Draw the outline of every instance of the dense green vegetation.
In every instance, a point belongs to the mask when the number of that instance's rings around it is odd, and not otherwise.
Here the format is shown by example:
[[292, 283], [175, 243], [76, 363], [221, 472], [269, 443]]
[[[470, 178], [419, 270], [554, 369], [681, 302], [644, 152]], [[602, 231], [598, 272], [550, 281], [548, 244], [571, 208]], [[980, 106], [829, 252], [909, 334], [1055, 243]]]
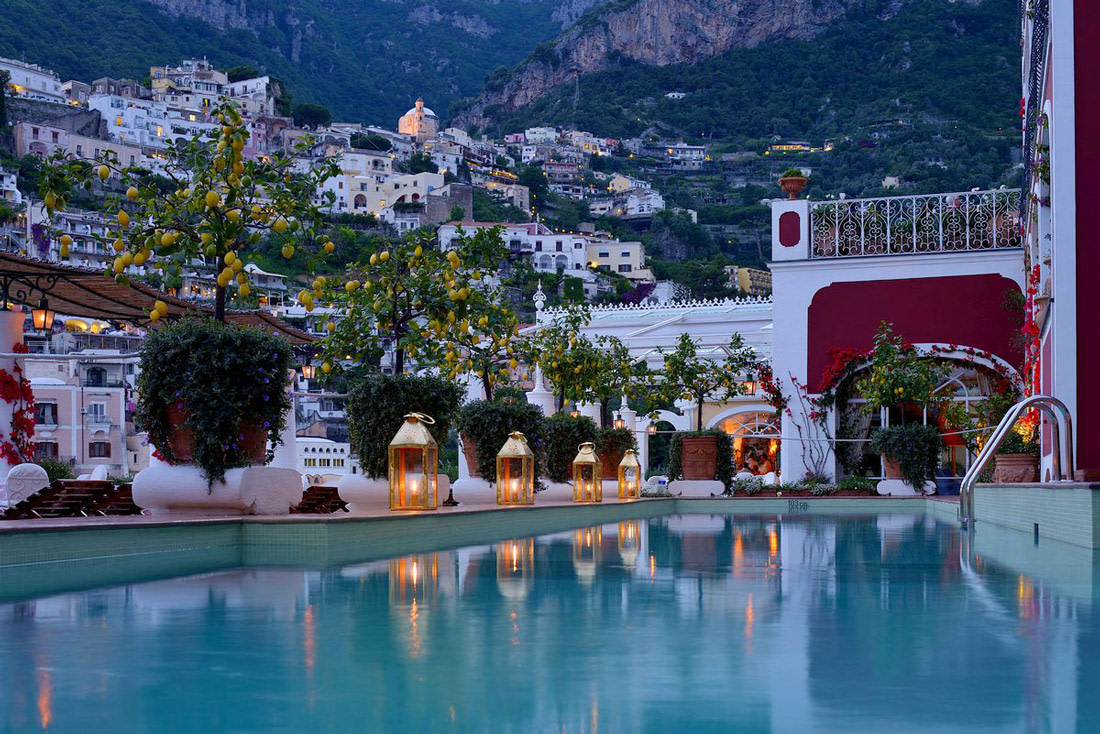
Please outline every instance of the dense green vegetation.
[[[819, 192], [841, 191], [854, 195], [878, 188], [884, 174], [903, 177], [920, 190], [960, 189], [1005, 182], [1012, 148], [1018, 146], [1017, 113], [1019, 90], [1017, 4], [1011, 0], [985, 0], [979, 5], [936, 0], [907, 4], [891, 20], [880, 20], [888, 0], [869, 0], [862, 10], [855, 10], [811, 41], [782, 41], [734, 51], [690, 65], [651, 67], [621, 57], [614, 68], [582, 77], [578, 85], [552, 93], [516, 113], [495, 120], [500, 131], [521, 130], [530, 125], [558, 124], [624, 137], [655, 133], [709, 143], [722, 141], [718, 151], [763, 150], [773, 135], [783, 139], [806, 139], [819, 146], [828, 138], [839, 142], [836, 152], [790, 163], [813, 168]], [[688, 95], [677, 101], [663, 96], [673, 90]]]
[[56, 70], [63, 79], [73, 78], [88, 82], [102, 76], [146, 78], [152, 65], [205, 56], [220, 68], [251, 67], [284, 79], [298, 102], [323, 104], [338, 118], [393, 126], [419, 94], [440, 114], [454, 98], [479, 92], [485, 75], [502, 64], [511, 64], [523, 58], [535, 44], [556, 34], [561, 29], [551, 16], [559, 0], [534, 0], [506, 4], [491, 0], [433, 0], [429, 8], [417, 0], [251, 0], [247, 3], [210, 2], [208, 12], [227, 4], [233, 13], [246, 12], [251, 30], [230, 28], [223, 32], [195, 18], [169, 16], [146, 0], [0, 0], [0, 56], [28, 60]]

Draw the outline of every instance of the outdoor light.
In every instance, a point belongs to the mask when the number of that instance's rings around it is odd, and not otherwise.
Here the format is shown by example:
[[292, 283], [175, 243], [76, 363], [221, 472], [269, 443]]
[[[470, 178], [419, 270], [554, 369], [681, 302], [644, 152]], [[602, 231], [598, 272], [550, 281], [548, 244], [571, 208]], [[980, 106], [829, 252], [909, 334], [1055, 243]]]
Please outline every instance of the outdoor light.
[[634, 568], [641, 549], [641, 523], [637, 520], [631, 520], [618, 523], [618, 549], [624, 565], [629, 568]]
[[438, 589], [439, 565], [437, 554], [410, 555], [389, 561], [389, 587], [390, 603], [396, 605], [405, 605], [423, 602], [435, 596]]
[[405, 416], [405, 421], [389, 445], [389, 485], [391, 510], [437, 510], [437, 468], [438, 446], [426, 426], [436, 423], [431, 417], [420, 413], [410, 413]]
[[657, 424], [655, 423], [650, 423], [647, 428], [648, 435], [656, 435], [658, 431]]
[[32, 310], [32, 320], [34, 328], [41, 331], [51, 331], [54, 321], [55, 313], [48, 309], [48, 302], [44, 294], [38, 304], [37, 308]]
[[757, 382], [752, 376], [748, 376], [750, 377], [743, 383], [744, 390], [746, 395], [755, 395], [757, 388]]
[[316, 372], [316, 367], [309, 362], [311, 361], [307, 358], [306, 362], [301, 367], [301, 374], [304, 379], [309, 380], [313, 380]]
[[577, 503], [598, 503], [602, 501], [601, 461], [596, 453], [594, 442], [584, 442], [579, 447], [579, 451], [573, 462], [573, 501]]
[[511, 433], [497, 455], [497, 475], [496, 488], [498, 505], [529, 505], [534, 503], [534, 455], [527, 442], [523, 433], [516, 431]]
[[575, 419], [581, 417], [581, 413], [578, 409], [574, 409], [569, 412], [570, 417]]
[[615, 429], [624, 429], [627, 425], [621, 414], [618, 414], [613, 423]]
[[503, 597], [513, 601], [519, 601], [527, 596], [533, 583], [535, 544], [534, 538], [508, 540], [495, 546], [497, 587]]
[[640, 498], [641, 486], [641, 466], [634, 449], [627, 449], [624, 453], [623, 458], [618, 466], [618, 485], [619, 499], [623, 500], [636, 499]]

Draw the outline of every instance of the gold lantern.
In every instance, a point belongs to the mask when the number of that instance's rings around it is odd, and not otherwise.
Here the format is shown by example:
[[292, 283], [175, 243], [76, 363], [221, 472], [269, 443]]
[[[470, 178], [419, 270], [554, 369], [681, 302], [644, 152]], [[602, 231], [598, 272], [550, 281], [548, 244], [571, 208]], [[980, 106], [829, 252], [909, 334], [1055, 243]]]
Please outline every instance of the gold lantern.
[[389, 445], [389, 481], [391, 510], [435, 510], [437, 506], [437, 468], [438, 446], [427, 427], [435, 422], [431, 417], [420, 413], [410, 413], [405, 416], [405, 421]]
[[618, 467], [618, 488], [620, 500], [640, 499], [642, 469], [636, 453], [633, 449], [627, 449]]
[[595, 451], [595, 445], [591, 442], [585, 442], [579, 446], [579, 451], [573, 462], [573, 501], [577, 503], [597, 503], [602, 501], [602, 491], [601, 462]]
[[497, 475], [496, 488], [498, 505], [529, 505], [534, 503], [534, 455], [527, 442], [523, 433], [516, 431], [510, 434], [508, 439], [497, 454]]
[[602, 530], [601, 526], [578, 529], [574, 531], [572, 554], [574, 570], [579, 581], [586, 586], [592, 586], [601, 558]]

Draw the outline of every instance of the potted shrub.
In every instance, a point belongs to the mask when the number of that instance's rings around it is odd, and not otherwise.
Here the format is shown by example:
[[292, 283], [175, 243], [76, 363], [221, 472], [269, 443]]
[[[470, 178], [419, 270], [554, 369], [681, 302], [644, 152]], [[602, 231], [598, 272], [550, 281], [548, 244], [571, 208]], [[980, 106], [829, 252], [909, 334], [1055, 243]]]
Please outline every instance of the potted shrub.
[[193, 464], [201, 468], [209, 484], [224, 478], [226, 469], [264, 463], [271, 458], [291, 406], [286, 384], [292, 358], [290, 346], [284, 339], [259, 329], [242, 327], [213, 320], [185, 319], [161, 328], [153, 329], [142, 344], [136, 417], [155, 447], [158, 457], [170, 464]]
[[898, 477], [921, 493], [926, 482], [935, 480], [942, 448], [942, 440], [935, 427], [921, 424], [909, 424], [876, 429], [871, 435], [871, 449], [881, 454], [889, 462], [893, 462]]
[[668, 474], [671, 479], [698, 480], [717, 480], [723, 483], [727, 491], [731, 491], [733, 484], [733, 447], [731, 437], [727, 434], [718, 430], [680, 433], [673, 436], [670, 446]]
[[565, 413], [558, 413], [544, 421], [543, 430], [543, 438], [545, 449], [545, 467], [546, 475], [552, 482], [565, 483], [572, 480], [572, 463], [577, 453], [579, 444], [596, 441], [597, 427], [593, 420], [585, 416], [574, 418]]
[[657, 397], [671, 403], [679, 399], [690, 400], [696, 405], [696, 433], [683, 437], [681, 441], [688, 458], [684, 479], [711, 479], [715, 474], [719, 451], [716, 438], [726, 434], [716, 431], [703, 431], [703, 410], [707, 401], [724, 401], [745, 393], [744, 378], [756, 368], [757, 360], [754, 350], [743, 343], [740, 334], [734, 334], [726, 350], [726, 358], [722, 363], [699, 355], [695, 343], [688, 334], [682, 334], [675, 350], [669, 353], [658, 350], [664, 357], [664, 370], [655, 376]]
[[610, 478], [617, 477], [618, 467], [627, 449], [637, 451], [637, 441], [633, 432], [626, 428], [603, 427], [597, 432], [595, 445], [602, 464], [601, 473], [604, 478]]
[[790, 168], [782, 174], [778, 181], [783, 191], [787, 193], [790, 200], [796, 200], [798, 196], [803, 190], [808, 180], [800, 169], [794, 168]]
[[[527, 403], [525, 399], [506, 394], [494, 401], [478, 400], [467, 402], [458, 412], [456, 427], [463, 438], [463, 447], [472, 476], [479, 476], [491, 483], [496, 482], [496, 456], [500, 449], [513, 431], [522, 432], [535, 456], [535, 478], [538, 479], [539, 467], [544, 451], [543, 426], [543, 415], [537, 406]], [[474, 468], [480, 468], [480, 474], [474, 475]]]
[[1039, 456], [1039, 444], [1035, 430], [1029, 425], [1018, 423], [1014, 429], [1008, 433], [998, 448], [994, 461], [993, 482], [998, 483], [1020, 483], [1037, 482], [1039, 474], [1038, 460]]
[[438, 444], [444, 444], [456, 416], [465, 390], [456, 383], [434, 377], [376, 374], [351, 380], [346, 410], [348, 416], [349, 440], [358, 457], [363, 474], [374, 479], [386, 479], [388, 470], [388, 445], [404, 422], [405, 415], [414, 411], [430, 415], [436, 422], [428, 427]]

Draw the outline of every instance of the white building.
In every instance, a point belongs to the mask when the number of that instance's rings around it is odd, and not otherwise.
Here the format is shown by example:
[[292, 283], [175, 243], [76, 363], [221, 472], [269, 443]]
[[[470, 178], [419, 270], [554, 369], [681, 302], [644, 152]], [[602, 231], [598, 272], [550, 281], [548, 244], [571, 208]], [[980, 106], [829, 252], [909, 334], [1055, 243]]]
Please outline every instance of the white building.
[[589, 264], [594, 267], [601, 268], [622, 275], [632, 281], [653, 281], [653, 273], [647, 266], [644, 245], [638, 241], [621, 241], [605, 239], [590, 239], [587, 249]]
[[275, 98], [273, 86], [269, 76], [264, 76], [255, 78], [225, 83], [224, 88], [224, 96], [237, 104], [247, 116], [270, 115], [275, 115]]
[[17, 186], [17, 174], [0, 168], [0, 198], [8, 207], [13, 208], [21, 206], [23, 200], [22, 195]]
[[441, 248], [448, 250], [459, 235], [459, 228], [468, 235], [479, 229], [501, 227], [503, 241], [510, 251], [529, 255], [532, 267], [539, 272], [561, 272], [588, 280], [594, 280], [587, 267], [588, 259], [588, 238], [581, 235], [554, 232], [541, 223], [492, 223], [465, 221], [458, 225], [448, 224], [440, 227], [438, 233]]
[[556, 143], [560, 134], [557, 129], [553, 127], [533, 127], [525, 130], [524, 135], [527, 143], [533, 145], [546, 145]]
[[317, 437], [299, 436], [296, 438], [297, 458], [297, 470], [312, 484], [335, 483], [341, 475], [358, 474], [358, 460], [352, 456], [350, 444]]
[[216, 134], [217, 125], [206, 121], [202, 113], [177, 109], [164, 102], [144, 100], [113, 95], [91, 95], [88, 108], [98, 110], [106, 122], [109, 140], [142, 146], [149, 158], [157, 158], [172, 142], [185, 142], [198, 135]]
[[8, 91], [15, 96], [27, 99], [62, 104], [66, 104], [68, 100], [62, 87], [62, 83], [57, 74], [51, 70], [32, 64], [12, 59], [0, 58], [0, 71], [5, 71], [9, 74]]

